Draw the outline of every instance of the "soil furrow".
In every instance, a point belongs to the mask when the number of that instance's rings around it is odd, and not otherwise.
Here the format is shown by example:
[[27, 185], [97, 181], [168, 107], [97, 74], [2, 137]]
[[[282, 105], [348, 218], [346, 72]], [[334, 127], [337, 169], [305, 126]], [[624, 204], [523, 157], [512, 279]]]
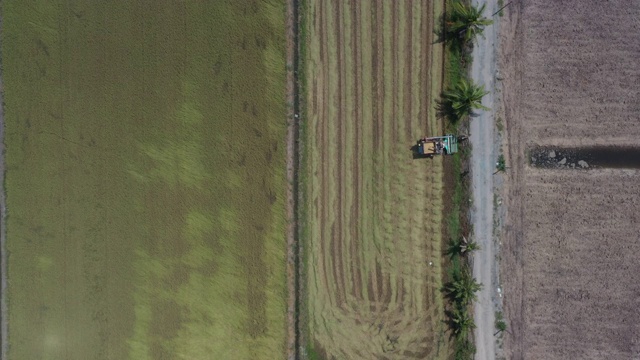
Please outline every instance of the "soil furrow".
[[[328, 173], [328, 157], [329, 145], [328, 138], [329, 132], [328, 130], [329, 122], [324, 120], [328, 117], [328, 108], [324, 105], [330, 101], [329, 91], [330, 91], [329, 73], [328, 68], [329, 64], [327, 47], [328, 41], [328, 37], [326, 31], [328, 28], [328, 22], [325, 8], [329, 2], [320, 2], [317, 11], [320, 26], [317, 30], [320, 39], [321, 49], [325, 48], [320, 59], [320, 66], [319, 71], [323, 80], [322, 97], [323, 103], [322, 110], [317, 118], [319, 131], [317, 134], [320, 138], [319, 148], [320, 158], [320, 162], [318, 172], [320, 179], [320, 186], [319, 193], [321, 198], [318, 223], [320, 230], [319, 239], [321, 259], [320, 265], [322, 269], [325, 283], [328, 289], [332, 288], [334, 282], [327, 272], [331, 269], [331, 262], [330, 245], [327, 247], [328, 240], [330, 235], [328, 228], [329, 224], [328, 220], [329, 206], [329, 199], [330, 193], [327, 181]], [[335, 304], [336, 299], [329, 295], [329, 302]]]
[[[386, 162], [385, 167], [385, 184], [387, 184], [387, 189], [385, 189], [385, 202], [386, 206], [385, 211], [385, 217], [390, 224], [386, 231], [385, 244], [393, 239], [399, 225], [396, 204], [392, 199], [399, 195], [397, 179], [398, 174], [396, 157], [397, 155], [396, 149], [398, 146], [398, 112], [397, 99], [399, 95], [397, 84], [398, 84], [398, 52], [402, 50], [398, 45], [398, 2], [393, 1], [390, 5], [389, 13], [391, 34], [389, 43], [386, 51], [390, 52], [389, 78], [390, 87], [385, 89], [385, 94], [390, 100], [389, 116], [386, 120], [387, 128], [385, 132], [390, 134], [385, 138], [386, 144], [384, 158]], [[384, 292], [382, 296], [385, 312], [389, 307], [389, 301], [398, 290], [398, 282], [399, 276], [394, 276], [394, 280], [393, 285], [390, 279], [390, 273], [401, 273], [403, 264], [398, 263], [399, 257], [394, 254], [385, 263], [383, 268], [385, 273], [384, 282]]]
[[[411, 104], [413, 90], [411, 81], [413, 37], [412, 30], [412, 5], [410, 2], [404, 9], [405, 26], [404, 37], [405, 41], [404, 46], [404, 76], [402, 88], [404, 93], [402, 112], [404, 130], [402, 133], [402, 144], [412, 144], [411, 127], [413, 121], [412, 117]], [[408, 238], [410, 242], [409, 253], [407, 254], [410, 258], [409, 264], [416, 264], [416, 258], [421, 259], [423, 255], [419, 252], [411, 251], [414, 247], [415, 242], [419, 242], [421, 237], [416, 238], [414, 234], [414, 225], [412, 212], [407, 211], [406, 205], [401, 207], [401, 216], [404, 220], [406, 229], [402, 231], [408, 234]], [[412, 189], [417, 189], [415, 181], [415, 171], [409, 167], [404, 167], [403, 172], [408, 172], [412, 175], [406, 180], [405, 189], [405, 193], [408, 199], [409, 208], [414, 208], [415, 200], [411, 195]], [[405, 271], [412, 278], [416, 278], [415, 272], [423, 267], [419, 266], [411, 266]], [[411, 302], [411, 306], [416, 306], [413, 295], [417, 292], [412, 283], [410, 282], [409, 289]]]
[[[383, 186], [382, 169], [382, 156], [384, 125], [383, 119], [384, 115], [384, 87], [383, 78], [385, 63], [382, 55], [383, 51], [383, 35], [384, 31], [383, 22], [383, 1], [377, 0], [373, 8], [376, 19], [374, 23], [376, 44], [375, 45], [374, 60], [376, 73], [374, 77], [376, 81], [375, 106], [376, 118], [374, 119], [374, 130], [373, 134], [374, 148], [372, 152], [374, 167], [374, 180], [372, 196], [373, 196], [374, 211], [373, 216], [376, 221], [373, 225], [374, 229], [373, 240], [375, 245], [379, 250], [379, 241], [383, 236], [381, 226], [383, 220], [380, 215], [383, 213], [383, 203], [375, 200], [384, 194], [381, 188]], [[380, 292], [377, 291], [374, 293], [376, 308], [380, 302], [379, 296]], [[374, 275], [374, 278], [378, 277]]]
[[392, 110], [392, 105], [387, 104], [387, 98], [391, 98], [393, 94], [389, 92], [389, 84], [393, 81], [389, 74], [392, 70], [392, 63], [388, 57], [391, 52], [390, 45], [390, 37], [389, 32], [392, 30], [387, 22], [391, 17], [389, 2], [383, 1], [381, 2], [380, 16], [382, 20], [380, 23], [381, 27], [380, 46], [379, 50], [382, 61], [381, 72], [381, 85], [380, 100], [382, 104], [379, 121], [379, 129], [381, 129], [379, 142], [380, 146], [379, 152], [377, 156], [379, 160], [378, 185], [377, 196], [381, 199], [378, 212], [380, 235], [378, 239], [379, 252], [376, 258], [381, 270], [376, 272], [378, 284], [378, 300], [379, 312], [385, 305], [384, 300], [385, 284], [383, 274], [383, 269], [388, 265], [389, 257], [381, 257], [383, 251], [383, 247], [390, 239], [389, 227], [391, 226], [389, 219], [391, 205], [387, 199], [390, 194], [389, 188], [390, 184], [388, 181], [389, 166], [388, 151], [390, 145], [388, 140], [390, 132], [390, 114]]
[[[344, 28], [344, 19], [342, 15], [342, 1], [335, 1], [334, 6], [335, 17], [334, 20], [336, 24], [335, 31], [337, 58], [337, 114], [336, 118], [337, 122], [336, 127], [337, 132], [336, 137], [338, 141], [336, 159], [336, 169], [337, 169], [335, 181], [337, 185], [337, 209], [344, 209], [343, 205], [344, 201], [345, 193], [344, 189], [346, 181], [344, 174], [344, 150], [345, 144], [344, 137], [345, 115], [345, 88], [344, 83], [346, 76], [344, 56], [346, 43], [343, 38], [343, 32], [339, 30]], [[336, 279], [337, 283], [340, 284], [340, 297], [343, 303], [342, 306], [346, 306], [346, 290], [344, 266], [345, 259], [343, 251], [343, 242], [345, 238], [344, 220], [345, 212], [340, 210], [336, 216], [337, 237], [334, 241], [335, 250], [334, 257], [335, 261], [334, 265], [337, 269], [338, 275]]]
[[360, 87], [361, 83], [362, 69], [359, 32], [360, 34], [360, 9], [356, 0], [350, 0], [350, 8], [352, 21], [351, 44], [353, 51], [354, 62], [353, 77], [354, 88], [353, 99], [354, 107], [351, 118], [355, 127], [354, 135], [351, 141], [355, 148], [355, 152], [353, 154], [352, 169], [354, 176], [353, 182], [354, 200], [350, 214], [350, 225], [352, 229], [351, 237], [351, 259], [350, 263], [352, 267], [353, 294], [357, 301], [362, 300], [362, 288], [361, 267], [362, 265], [360, 253], [361, 232], [359, 219], [361, 215], [359, 210], [362, 204], [360, 198], [361, 186], [360, 182], [362, 169], [360, 165], [361, 153], [361, 138], [362, 134], [361, 125], [362, 118], [361, 113], [362, 104]]
[[339, 71], [339, 37], [335, 30], [339, 21], [336, 15], [336, 0], [326, 1], [327, 14], [327, 29], [331, 31], [327, 33], [329, 52], [328, 60], [325, 67], [327, 71], [328, 103], [329, 104], [326, 121], [327, 141], [326, 147], [328, 153], [325, 174], [327, 185], [327, 202], [325, 206], [327, 212], [329, 237], [323, 241], [329, 241], [329, 251], [327, 259], [331, 269], [334, 301], [338, 310], [344, 306], [344, 300], [340, 267], [343, 260], [336, 256], [341, 242], [337, 219], [341, 214], [337, 212], [337, 206], [338, 200], [336, 194], [339, 190], [340, 182], [335, 178], [335, 174], [338, 170], [338, 160], [336, 154], [338, 150], [337, 138], [339, 120], [338, 115], [340, 111], [339, 100], [337, 94], [341, 75]]

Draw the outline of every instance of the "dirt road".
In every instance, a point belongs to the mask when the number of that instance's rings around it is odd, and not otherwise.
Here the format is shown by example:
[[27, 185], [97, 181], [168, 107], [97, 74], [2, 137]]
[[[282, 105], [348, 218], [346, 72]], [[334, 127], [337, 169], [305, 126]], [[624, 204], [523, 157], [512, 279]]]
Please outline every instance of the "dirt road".
[[[483, 104], [493, 110], [480, 112], [472, 119], [470, 125], [470, 140], [473, 147], [471, 162], [473, 205], [471, 213], [471, 219], [473, 224], [475, 241], [479, 244], [481, 249], [474, 255], [473, 264], [473, 272], [478, 281], [483, 284], [474, 309], [474, 314], [476, 325], [475, 335], [477, 351], [475, 359], [495, 359], [496, 355], [494, 337], [495, 305], [498, 285], [497, 277], [496, 253], [493, 238], [493, 220], [494, 216], [493, 199], [495, 162], [498, 156], [499, 147], [496, 140], [495, 127], [495, 114], [494, 100], [495, 96], [496, 52], [498, 23], [485, 28], [484, 35], [477, 38], [473, 53], [473, 61], [471, 69], [471, 74], [474, 81], [479, 84], [484, 85], [489, 92], [483, 99]], [[486, 5], [485, 16], [491, 16], [498, 8], [496, 0], [487, 0]], [[477, 6], [484, 1], [473, 0], [473, 4]], [[494, 21], [498, 20], [497, 15]]]

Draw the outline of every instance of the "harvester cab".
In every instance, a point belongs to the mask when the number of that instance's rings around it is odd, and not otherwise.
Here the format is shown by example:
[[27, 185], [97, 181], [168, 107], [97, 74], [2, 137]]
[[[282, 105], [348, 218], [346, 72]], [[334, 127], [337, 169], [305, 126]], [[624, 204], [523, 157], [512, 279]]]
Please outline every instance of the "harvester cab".
[[416, 151], [419, 156], [430, 157], [437, 155], [451, 155], [458, 152], [458, 142], [467, 138], [465, 137], [461, 137], [462, 139], [450, 134], [442, 136], [434, 137], [425, 137], [417, 141]]

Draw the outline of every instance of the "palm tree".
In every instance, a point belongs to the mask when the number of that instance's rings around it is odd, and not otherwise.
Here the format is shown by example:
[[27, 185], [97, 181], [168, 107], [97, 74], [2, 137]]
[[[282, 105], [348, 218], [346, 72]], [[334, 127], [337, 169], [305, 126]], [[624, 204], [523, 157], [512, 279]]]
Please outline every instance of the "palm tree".
[[482, 98], [489, 92], [484, 89], [484, 86], [478, 86], [471, 81], [463, 78], [458, 81], [453, 87], [445, 91], [443, 95], [445, 100], [445, 105], [448, 110], [456, 118], [452, 120], [459, 120], [469, 115], [471, 115], [474, 109], [490, 110], [481, 104]]
[[454, 346], [455, 350], [454, 357], [455, 360], [466, 360], [473, 359], [474, 355], [476, 351], [475, 345], [470, 341], [468, 337], [462, 338], [463, 337], [458, 337]]
[[446, 252], [446, 254], [452, 257], [463, 254], [462, 253], [461, 244], [462, 243], [461, 239], [451, 239], [449, 246]]
[[494, 336], [505, 331], [506, 331], [507, 327], [506, 322], [503, 320], [498, 320], [495, 325], [497, 330], [494, 334]]
[[470, 273], [468, 270], [458, 271], [453, 273], [453, 280], [444, 287], [458, 304], [465, 305], [476, 299], [476, 292], [480, 290], [482, 287]]
[[502, 153], [499, 157], [497, 162], [496, 163], [496, 170], [494, 173], [494, 175], [498, 173], [499, 172], [506, 172], [507, 167], [506, 164], [505, 158], [503, 154]]
[[466, 237], [462, 236], [461, 238], [457, 239], [452, 239], [450, 243], [446, 253], [452, 257], [456, 255], [463, 256], [472, 253], [472, 252], [480, 249], [480, 246], [475, 242], [473, 240], [469, 241]]
[[465, 42], [471, 41], [477, 35], [482, 33], [485, 26], [492, 24], [492, 20], [482, 17], [486, 4], [484, 4], [478, 8], [473, 7], [472, 5], [466, 4], [458, 0], [453, 3], [452, 8], [451, 16], [447, 24], [450, 33], [457, 37]]
[[495, 326], [497, 330], [494, 334], [494, 336], [495, 336], [507, 330], [507, 326], [505, 321], [504, 320], [502, 312], [498, 311], [500, 312], [496, 312], [495, 319]]
[[462, 236], [461, 244], [460, 249], [461, 247], [461, 254], [468, 254], [480, 249], [480, 246], [475, 242], [473, 240], [469, 241], [465, 238], [467, 237]]
[[467, 336], [470, 330], [473, 330], [476, 326], [473, 319], [469, 314], [467, 307], [461, 307], [455, 306], [451, 312], [451, 322], [454, 334], [459, 337], [463, 338]]

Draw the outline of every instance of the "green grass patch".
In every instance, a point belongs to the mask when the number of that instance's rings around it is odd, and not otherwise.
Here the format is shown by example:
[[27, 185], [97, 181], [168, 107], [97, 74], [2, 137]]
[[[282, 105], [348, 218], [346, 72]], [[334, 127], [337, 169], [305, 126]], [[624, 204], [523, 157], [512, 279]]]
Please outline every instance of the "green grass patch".
[[504, 319], [503, 313], [500, 311], [499, 311], [495, 313], [495, 326], [497, 331], [501, 332], [506, 331], [507, 328], [506, 323]]
[[285, 223], [285, 74], [284, 1], [187, 2], [123, 1], [72, 3], [61, 1], [14, 1], [3, 1], [3, 66], [5, 105], [8, 227], [9, 357], [18, 359], [59, 358], [95, 359], [230, 358], [273, 359], [285, 357], [286, 324]]
[[460, 179], [462, 171], [462, 155], [458, 155], [452, 157], [452, 169], [453, 175], [456, 180], [453, 184], [452, 209], [448, 217], [447, 216], [448, 233], [451, 238], [458, 238], [462, 235], [461, 220], [461, 216], [463, 208], [465, 195], [463, 187], [463, 181]]
[[298, 296], [298, 336], [305, 350], [306, 360], [321, 360], [313, 348], [309, 325], [309, 317], [307, 283], [307, 275], [310, 270], [308, 251], [310, 247], [309, 241], [310, 237], [309, 218], [306, 204], [309, 194], [308, 190], [310, 169], [309, 158], [305, 145], [309, 143], [308, 111], [306, 102], [308, 87], [307, 71], [308, 41], [308, 27], [310, 23], [309, 14], [309, 4], [307, 0], [298, 0], [298, 46], [297, 53], [299, 64], [297, 76], [298, 83], [296, 84], [299, 97], [299, 134], [298, 175], [299, 190], [298, 199], [299, 203], [297, 216], [298, 228], [298, 242], [303, 251], [299, 251], [299, 266], [298, 273], [300, 284]]
[[504, 9], [503, 11], [504, 4], [504, 0], [498, 0], [498, 8], [500, 9], [498, 14], [499, 14], [500, 17], [503, 17], [504, 15]]
[[500, 154], [496, 163], [496, 173], [501, 172], [507, 172], [505, 171], [509, 168], [506, 165], [506, 161], [504, 155], [505, 154]]
[[450, 44], [446, 44], [446, 49], [445, 76], [445, 83], [448, 85], [456, 84], [460, 79], [464, 77], [466, 73], [466, 69], [464, 68], [462, 51], [457, 47]]
[[324, 360], [319, 353], [316, 352], [313, 347], [309, 344], [308, 343], [306, 350], [306, 360]]
[[496, 126], [499, 133], [501, 136], [504, 129], [504, 122], [501, 116], [496, 119]]

